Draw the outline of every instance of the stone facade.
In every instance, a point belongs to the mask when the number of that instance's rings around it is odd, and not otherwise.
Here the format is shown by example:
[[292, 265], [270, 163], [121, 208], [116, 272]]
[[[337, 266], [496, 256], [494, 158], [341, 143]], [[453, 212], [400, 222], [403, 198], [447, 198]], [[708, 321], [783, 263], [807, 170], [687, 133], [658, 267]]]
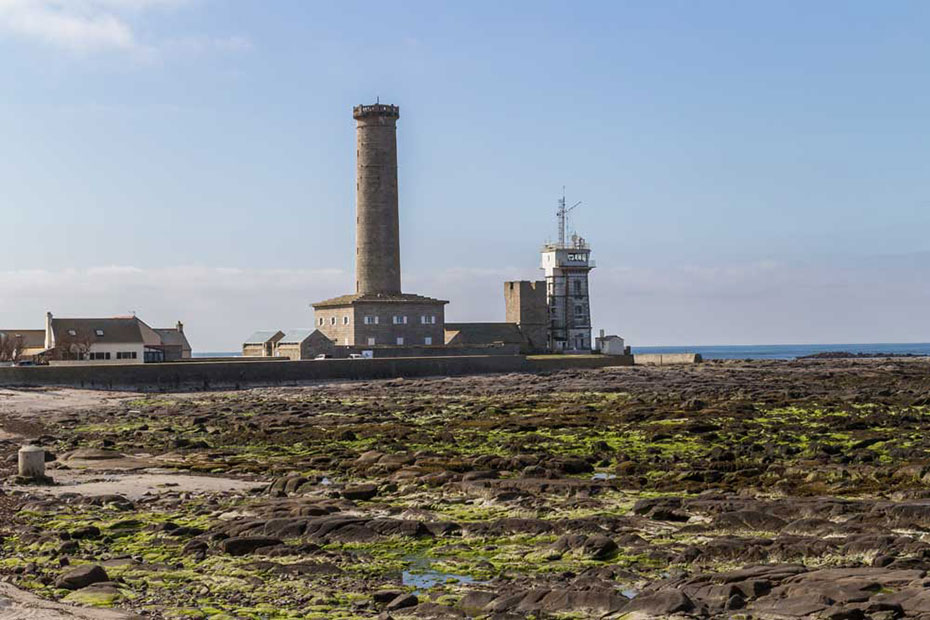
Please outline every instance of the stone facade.
[[277, 330], [265, 330], [255, 332], [243, 343], [242, 352], [242, 357], [274, 357], [276, 345], [284, 336], [284, 332]]
[[548, 350], [548, 337], [549, 319], [547, 302], [546, 281], [511, 281], [504, 283], [504, 290], [506, 317], [506, 321], [517, 325], [528, 342], [529, 348], [534, 352], [540, 352]]
[[393, 298], [381, 297], [351, 296], [345, 301], [335, 300], [314, 304], [316, 323], [315, 327], [338, 346], [368, 347], [373, 346], [436, 346], [444, 344], [444, 308], [446, 301], [411, 295], [400, 295]]
[[277, 357], [287, 358], [294, 361], [314, 359], [319, 354], [332, 354], [334, 350], [334, 343], [319, 330], [315, 330], [296, 342], [286, 337], [279, 342], [276, 347], [276, 351]]
[[274, 354], [271, 352], [266, 353], [266, 347], [262, 344], [243, 344], [242, 351], [242, 357], [270, 357]]

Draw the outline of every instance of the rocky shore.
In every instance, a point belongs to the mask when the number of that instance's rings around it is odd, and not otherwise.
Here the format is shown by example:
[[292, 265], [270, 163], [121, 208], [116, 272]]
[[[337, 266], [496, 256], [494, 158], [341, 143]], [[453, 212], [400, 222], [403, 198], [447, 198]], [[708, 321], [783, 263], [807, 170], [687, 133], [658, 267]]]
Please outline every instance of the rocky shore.
[[[831, 359], [709, 363], [688, 367], [603, 369], [489, 376], [340, 383], [301, 387], [174, 395], [99, 395], [42, 390], [0, 392], [4, 484], [0, 502], [0, 579], [37, 600], [86, 618], [105, 606], [110, 617], [181, 618], [721, 618], [930, 619], [930, 365], [927, 359]], [[15, 452], [27, 438], [45, 445], [54, 486], [14, 485]], [[0, 589], [0, 619], [7, 607], [19, 604], [12, 593]]]

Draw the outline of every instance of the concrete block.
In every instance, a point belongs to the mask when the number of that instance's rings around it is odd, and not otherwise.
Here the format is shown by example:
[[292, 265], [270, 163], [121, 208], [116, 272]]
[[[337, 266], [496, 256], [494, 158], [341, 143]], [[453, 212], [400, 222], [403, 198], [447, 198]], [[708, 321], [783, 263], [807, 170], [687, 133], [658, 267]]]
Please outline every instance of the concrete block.
[[18, 452], [18, 473], [20, 477], [33, 480], [43, 480], [46, 478], [45, 473], [45, 450], [39, 446], [31, 445], [27, 445], [20, 448]]
[[688, 364], [693, 364], [702, 362], [703, 360], [701, 355], [697, 353], [677, 353], [675, 354], [634, 354], [634, 365], [653, 365], [658, 366]]

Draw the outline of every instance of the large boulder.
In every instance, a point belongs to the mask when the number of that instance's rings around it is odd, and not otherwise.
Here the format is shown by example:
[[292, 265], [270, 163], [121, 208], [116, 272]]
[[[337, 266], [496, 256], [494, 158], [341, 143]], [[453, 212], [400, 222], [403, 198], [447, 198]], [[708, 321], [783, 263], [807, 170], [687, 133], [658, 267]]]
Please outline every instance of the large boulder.
[[553, 550], [563, 554], [570, 553], [591, 560], [606, 560], [616, 554], [619, 546], [609, 537], [602, 535], [589, 536], [582, 534], [570, 534], [560, 537], [552, 546]]
[[261, 536], [247, 536], [243, 537], [234, 537], [221, 541], [220, 546], [221, 550], [230, 555], [239, 556], [253, 553], [260, 549], [277, 546], [283, 544], [281, 540], [277, 538]]
[[647, 594], [641, 594], [630, 601], [622, 610], [624, 614], [636, 614], [640, 616], [655, 617], [666, 617], [673, 614], [690, 612], [695, 609], [695, 605], [691, 599], [681, 591], [670, 589]]
[[366, 501], [370, 500], [376, 496], [378, 492], [378, 487], [374, 484], [359, 484], [346, 487], [346, 488], [341, 491], [341, 494], [344, 498], [355, 501]]
[[56, 587], [71, 590], [77, 590], [91, 585], [96, 583], [107, 582], [109, 578], [106, 572], [101, 566], [93, 564], [88, 564], [71, 569], [59, 577], [55, 583]]
[[404, 593], [397, 596], [387, 604], [386, 609], [388, 611], [393, 611], [418, 606], [419, 601], [416, 595], [407, 593]]
[[542, 588], [504, 593], [488, 601], [489, 594], [481, 592], [470, 592], [460, 601], [459, 606], [469, 613], [489, 613], [493, 614], [510, 613], [584, 613], [588, 615], [594, 614], [598, 617], [621, 610], [628, 599], [612, 588], [590, 587], [585, 589], [576, 589], [562, 588], [548, 589]]

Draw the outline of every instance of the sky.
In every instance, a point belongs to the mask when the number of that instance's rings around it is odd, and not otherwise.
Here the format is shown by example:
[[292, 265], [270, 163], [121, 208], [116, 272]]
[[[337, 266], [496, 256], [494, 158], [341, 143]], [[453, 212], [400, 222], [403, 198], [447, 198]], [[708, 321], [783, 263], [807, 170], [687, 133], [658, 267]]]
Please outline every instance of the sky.
[[252, 330], [312, 326], [311, 302], [352, 291], [354, 279], [354, 105], [379, 100], [401, 106], [398, 130], [403, 289], [448, 300], [449, 321], [503, 321], [503, 280], [539, 278], [539, 246], [556, 235], [555, 210], [563, 189], [575, 209], [571, 226], [590, 242], [597, 265], [591, 275], [593, 324], [636, 345], [930, 342], [926, 316], [930, 300], [930, 37], [930, 4], [924, 2], [812, 1], [488, 1], [318, 2], [307, 0], [0, 0], [0, 328], [42, 327], [46, 310], [61, 316], [112, 316], [133, 312], [155, 327], [182, 321], [196, 351], [234, 351]]

